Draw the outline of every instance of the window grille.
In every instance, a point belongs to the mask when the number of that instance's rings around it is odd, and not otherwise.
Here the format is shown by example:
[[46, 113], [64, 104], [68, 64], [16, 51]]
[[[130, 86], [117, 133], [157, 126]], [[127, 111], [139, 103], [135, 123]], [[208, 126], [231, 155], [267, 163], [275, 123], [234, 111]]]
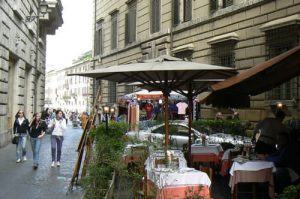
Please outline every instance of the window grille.
[[116, 93], [116, 82], [108, 81], [108, 102], [111, 103], [115, 103], [116, 101], [117, 96]]
[[160, 17], [161, 13], [160, 4], [161, 6], [160, 0], [152, 0], [151, 3], [151, 33], [159, 32], [160, 30]]
[[[285, 52], [300, 44], [300, 25], [294, 24], [296, 25], [291, 25], [284, 27], [270, 30], [266, 32], [266, 47], [268, 59], [269, 59]], [[266, 91], [266, 96], [267, 100], [290, 100], [298, 96], [298, 86], [299, 76], [294, 78], [267, 92]]]
[[190, 21], [192, 18], [192, 1], [190, 0], [184, 0], [184, 19], [183, 19], [186, 23], [186, 21]]
[[116, 11], [115, 13], [111, 15], [111, 49], [116, 49], [117, 47], [117, 37], [118, 21], [118, 14]]
[[229, 6], [233, 5], [233, 0], [223, 0], [222, 4], [223, 2], [222, 6], [223, 4], [223, 8], [229, 7]]
[[134, 91], [134, 86], [126, 85], [125, 88], [125, 93], [127, 94], [135, 92]]
[[235, 66], [235, 54], [234, 50], [236, 41], [229, 40], [231, 41], [226, 41], [218, 43], [212, 45], [212, 63], [216, 65], [224, 66], [234, 68]]
[[103, 54], [103, 34], [104, 36], [103, 31], [103, 26], [102, 28], [103, 23], [102, 20], [101, 22], [97, 22], [96, 27], [95, 38], [94, 40], [95, 44], [94, 42], [95, 50], [95, 56]]
[[135, 41], [136, 39], [136, 9], [137, 5], [136, 1], [131, 1], [128, 5], [128, 13], [125, 14], [125, 44], [129, 44]]

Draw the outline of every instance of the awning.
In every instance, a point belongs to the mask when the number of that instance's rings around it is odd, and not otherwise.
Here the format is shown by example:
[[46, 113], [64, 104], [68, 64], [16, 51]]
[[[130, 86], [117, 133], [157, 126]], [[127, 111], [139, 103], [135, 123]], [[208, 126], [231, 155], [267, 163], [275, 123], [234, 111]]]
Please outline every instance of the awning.
[[269, 90], [295, 77], [300, 75], [300, 45], [290, 50], [271, 59], [261, 63], [249, 69], [243, 71], [237, 75], [231, 77], [222, 82], [211, 85], [212, 94], [207, 97], [203, 102], [207, 104], [211, 104], [218, 107], [250, 107], [250, 97], [264, 92]]

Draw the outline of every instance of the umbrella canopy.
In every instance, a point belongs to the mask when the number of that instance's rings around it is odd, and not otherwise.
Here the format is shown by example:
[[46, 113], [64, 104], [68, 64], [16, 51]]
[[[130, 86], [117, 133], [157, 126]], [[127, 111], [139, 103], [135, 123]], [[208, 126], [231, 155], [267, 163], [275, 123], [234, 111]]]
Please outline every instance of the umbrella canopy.
[[[69, 74], [67, 75], [76, 75], [85, 76], [98, 79], [103, 79], [117, 82], [119, 83], [140, 82], [145, 85], [150, 87], [154, 90], [162, 91], [165, 99], [164, 102], [164, 107], [168, 107], [168, 97], [171, 91], [172, 90], [176, 90], [181, 87], [196, 79], [215, 79], [224, 78], [224, 75], [229, 76], [236, 74], [236, 70], [232, 68], [224, 67], [213, 65], [184, 61], [180, 59], [169, 56], [163, 56], [158, 58], [137, 63], [119, 65], [96, 69], [91, 71]], [[165, 109], [165, 150], [167, 150], [169, 141], [168, 116], [168, 109]]]
[[207, 97], [204, 101], [207, 104], [212, 104], [213, 106], [230, 107], [250, 107], [250, 97], [264, 92], [269, 90], [291, 79], [292, 78], [300, 75], [300, 45], [290, 50], [271, 59], [261, 63], [249, 69], [245, 70], [237, 75], [227, 79], [222, 82], [211, 85], [212, 92], [213, 91], [211, 95]]

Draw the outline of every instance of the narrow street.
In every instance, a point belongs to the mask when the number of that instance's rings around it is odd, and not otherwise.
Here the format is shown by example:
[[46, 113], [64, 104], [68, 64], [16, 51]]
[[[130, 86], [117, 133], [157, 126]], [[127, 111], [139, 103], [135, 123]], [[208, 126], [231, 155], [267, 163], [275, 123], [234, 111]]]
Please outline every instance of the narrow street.
[[27, 162], [16, 163], [15, 152], [16, 154], [16, 146], [12, 144], [0, 149], [0, 185], [1, 189], [0, 194], [0, 199], [15, 199], [19, 198], [26, 199], [62, 199], [66, 198], [73, 199], [80, 199], [82, 195], [81, 189], [74, 186], [73, 191], [67, 195], [68, 186], [71, 179], [77, 158], [77, 154], [76, 149], [82, 133], [82, 128], [73, 128], [69, 122], [64, 138], [62, 154], [61, 166], [57, 167], [51, 168], [51, 155], [50, 136], [46, 135], [43, 139], [40, 154], [40, 164], [38, 170], [33, 170], [32, 165], [33, 164], [31, 147], [29, 139], [27, 143]]

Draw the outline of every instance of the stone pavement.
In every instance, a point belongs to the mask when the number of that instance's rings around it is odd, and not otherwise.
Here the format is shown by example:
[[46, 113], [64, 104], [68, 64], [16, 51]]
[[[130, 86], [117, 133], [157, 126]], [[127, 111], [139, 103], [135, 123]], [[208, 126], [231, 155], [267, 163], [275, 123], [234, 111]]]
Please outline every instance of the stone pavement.
[[27, 143], [27, 162], [16, 163], [16, 146], [12, 144], [0, 149], [0, 199], [15, 199], [19, 198], [26, 199], [78, 199], [82, 198], [82, 190], [78, 187], [74, 186], [72, 191], [67, 195], [68, 186], [71, 179], [77, 158], [77, 154], [76, 150], [83, 130], [80, 128], [72, 128], [71, 124], [69, 124], [65, 134], [63, 145], [62, 154], [61, 167], [51, 168], [51, 155], [50, 136], [46, 135], [43, 139], [40, 154], [40, 164], [38, 170], [33, 170], [32, 165], [33, 164], [31, 147], [29, 139]]

